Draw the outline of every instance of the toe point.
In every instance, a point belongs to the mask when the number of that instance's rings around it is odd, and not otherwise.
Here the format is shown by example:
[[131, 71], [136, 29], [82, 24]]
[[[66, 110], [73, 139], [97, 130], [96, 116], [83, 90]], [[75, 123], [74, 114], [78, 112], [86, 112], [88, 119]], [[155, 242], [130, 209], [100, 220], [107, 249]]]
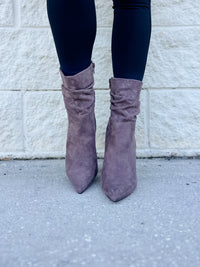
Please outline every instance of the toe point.
[[135, 184], [130, 187], [126, 188], [126, 189], [122, 187], [118, 188], [111, 188], [107, 189], [103, 188], [104, 193], [106, 194], [108, 198], [114, 202], [120, 201], [121, 200], [127, 197], [131, 194], [132, 194], [136, 187], [136, 184]]

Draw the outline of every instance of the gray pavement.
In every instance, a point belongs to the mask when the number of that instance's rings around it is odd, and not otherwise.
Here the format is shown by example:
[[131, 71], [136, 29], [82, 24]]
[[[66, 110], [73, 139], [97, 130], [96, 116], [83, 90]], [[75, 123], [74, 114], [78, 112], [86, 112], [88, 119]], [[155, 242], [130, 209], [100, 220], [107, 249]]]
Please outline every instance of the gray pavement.
[[103, 161], [99, 158], [99, 173], [93, 184], [82, 194], [77, 194], [72, 187], [65, 174], [64, 159], [58, 160], [22, 160], [0, 161], [0, 267], [39, 266], [43, 267], [88, 266], [101, 266], [105, 267], [115, 266], [146, 267], [157, 266], [200, 267], [200, 159], [137, 159], [138, 186], [133, 194], [119, 202], [112, 202], [105, 196], [101, 190], [99, 178]]

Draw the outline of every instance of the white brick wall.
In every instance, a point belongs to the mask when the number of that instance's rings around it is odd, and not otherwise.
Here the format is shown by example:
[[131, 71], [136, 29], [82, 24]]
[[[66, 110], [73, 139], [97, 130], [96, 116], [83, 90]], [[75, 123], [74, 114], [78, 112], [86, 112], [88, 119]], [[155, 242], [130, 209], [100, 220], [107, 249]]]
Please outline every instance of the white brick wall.
[[[61, 92], [61, 80], [58, 70], [59, 66], [55, 48], [47, 17], [46, 0], [0, 0], [0, 34], [1, 38], [0, 45], [1, 62], [0, 67], [0, 158], [64, 157], [67, 128], [67, 114], [65, 110]], [[161, 0], [152, 0], [152, 33], [141, 97], [141, 112], [138, 117], [136, 137], [137, 141], [137, 157], [172, 156], [195, 156], [200, 155], [200, 24], [199, 16], [200, 12], [199, 0], [173, 0], [169, 1]], [[104, 150], [105, 131], [110, 111], [108, 80], [112, 75], [111, 46], [112, 21], [113, 17], [112, 0], [96, 0], [97, 16], [97, 34], [94, 46], [93, 57], [96, 66], [95, 76], [96, 103], [95, 108], [97, 123], [97, 149], [99, 158], [103, 156]]]

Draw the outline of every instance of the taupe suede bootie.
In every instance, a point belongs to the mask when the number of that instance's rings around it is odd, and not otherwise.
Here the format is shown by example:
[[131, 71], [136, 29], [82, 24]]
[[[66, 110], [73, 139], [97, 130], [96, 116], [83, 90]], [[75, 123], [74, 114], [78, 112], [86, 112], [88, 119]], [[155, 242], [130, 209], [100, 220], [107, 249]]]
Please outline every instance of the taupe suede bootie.
[[96, 125], [96, 120], [94, 112], [95, 102], [95, 92], [93, 88], [94, 82], [95, 63], [92, 60], [90, 64], [87, 68], [76, 74], [71, 76], [65, 76], [60, 67], [59, 70], [63, 82], [62, 87], [62, 92], [66, 110], [68, 114], [68, 128], [66, 146], [66, 151], [65, 164], [66, 174], [77, 192], [81, 193], [86, 190], [96, 176], [98, 171], [96, 147], [95, 145]]
[[104, 159], [102, 169], [101, 177], [100, 179], [103, 191], [112, 201], [118, 201], [126, 197], [132, 193], [136, 187], [137, 183], [136, 170], [136, 151], [135, 130], [136, 118], [140, 111], [140, 92], [142, 88], [142, 81], [133, 79], [119, 78], [113, 77], [109, 79], [110, 95], [111, 96], [110, 103], [110, 116], [106, 130]]

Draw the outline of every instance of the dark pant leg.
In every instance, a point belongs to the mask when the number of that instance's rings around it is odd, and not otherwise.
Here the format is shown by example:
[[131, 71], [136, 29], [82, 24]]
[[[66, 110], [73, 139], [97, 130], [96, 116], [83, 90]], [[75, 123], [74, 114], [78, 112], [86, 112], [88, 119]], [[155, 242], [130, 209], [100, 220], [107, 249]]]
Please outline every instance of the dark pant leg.
[[141, 80], [143, 79], [147, 58], [150, 40], [151, 32], [151, 0], [113, 0], [114, 18], [113, 22], [112, 39], [112, 53], [113, 71], [114, 77], [125, 78], [131, 78]]
[[94, 0], [47, 0], [47, 11], [48, 17], [54, 40], [60, 64], [62, 70], [65, 75], [72, 75], [77, 73], [88, 67], [91, 61], [93, 46], [95, 40], [96, 34], [96, 13], [95, 4]]

